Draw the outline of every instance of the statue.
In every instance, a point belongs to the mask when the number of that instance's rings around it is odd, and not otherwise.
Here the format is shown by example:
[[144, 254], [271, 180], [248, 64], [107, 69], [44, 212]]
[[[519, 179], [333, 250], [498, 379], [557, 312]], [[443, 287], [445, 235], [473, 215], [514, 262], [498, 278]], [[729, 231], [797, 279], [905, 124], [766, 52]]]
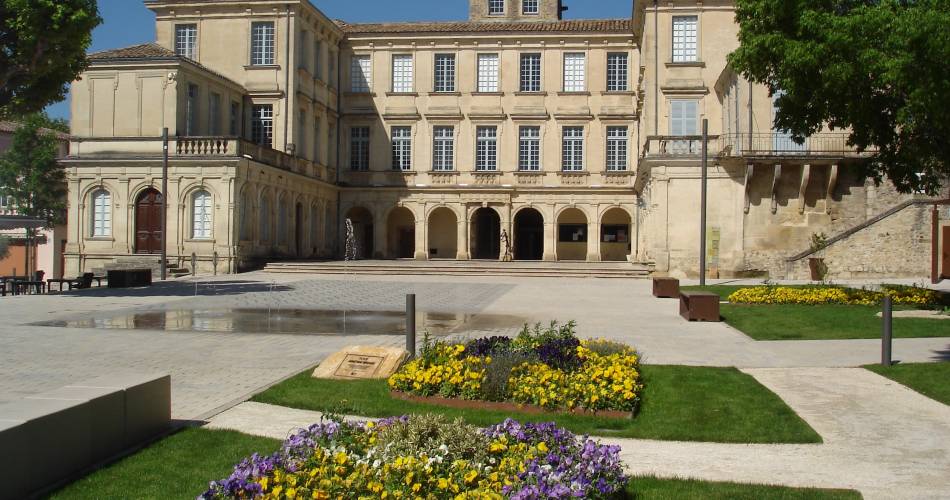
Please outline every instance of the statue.
[[511, 250], [510, 238], [506, 230], [502, 230], [500, 238], [501, 238], [501, 244], [502, 256], [501, 260], [504, 262], [510, 262], [513, 260]]
[[345, 221], [345, 255], [344, 257], [345, 261], [355, 261], [359, 258], [353, 223], [348, 217]]

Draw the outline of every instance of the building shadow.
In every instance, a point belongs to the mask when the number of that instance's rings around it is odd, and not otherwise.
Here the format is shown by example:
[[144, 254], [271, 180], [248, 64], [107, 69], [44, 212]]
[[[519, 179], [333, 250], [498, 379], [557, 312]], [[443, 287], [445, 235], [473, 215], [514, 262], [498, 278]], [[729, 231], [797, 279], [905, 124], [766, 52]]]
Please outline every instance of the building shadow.
[[63, 297], [77, 298], [98, 297], [104, 298], [115, 297], [177, 297], [200, 296], [232, 296], [253, 293], [292, 291], [293, 287], [285, 285], [275, 285], [265, 282], [234, 280], [232, 281], [220, 281], [198, 282], [196, 287], [196, 282], [160, 282], [148, 287], [130, 288], [112, 288], [102, 287], [83, 290], [77, 290], [61, 293]]

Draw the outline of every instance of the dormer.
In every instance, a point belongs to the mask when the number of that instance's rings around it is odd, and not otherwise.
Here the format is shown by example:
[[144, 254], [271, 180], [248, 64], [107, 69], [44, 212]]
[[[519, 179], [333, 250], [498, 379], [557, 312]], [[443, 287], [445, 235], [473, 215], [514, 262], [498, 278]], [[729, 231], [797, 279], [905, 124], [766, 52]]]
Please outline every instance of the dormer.
[[562, 11], [567, 9], [562, 7], [562, 0], [469, 0], [470, 6], [469, 20], [473, 22], [518, 22], [541, 21], [556, 21], [561, 19]]

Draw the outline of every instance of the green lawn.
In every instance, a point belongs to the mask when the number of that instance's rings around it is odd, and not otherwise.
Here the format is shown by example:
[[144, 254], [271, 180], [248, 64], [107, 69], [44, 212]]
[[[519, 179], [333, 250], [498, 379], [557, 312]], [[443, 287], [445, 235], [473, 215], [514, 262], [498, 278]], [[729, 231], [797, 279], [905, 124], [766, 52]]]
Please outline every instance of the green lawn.
[[[727, 323], [756, 340], [805, 340], [881, 338], [882, 320], [876, 316], [881, 308], [873, 306], [835, 305], [760, 305], [720, 304], [721, 315]], [[911, 318], [895, 318], [893, 322], [893, 336], [897, 338], [950, 337], [950, 320], [942, 320]]]
[[152, 499], [161, 500], [177, 498], [191, 500], [205, 491], [211, 481], [226, 478], [241, 459], [254, 453], [269, 454], [279, 449], [280, 441], [247, 435], [238, 432], [190, 428], [168, 437], [126, 458], [73, 483], [51, 495], [50, 499]]
[[[55, 499], [85, 499], [96, 500], [119, 499], [192, 500], [206, 489], [210, 481], [227, 477], [236, 463], [255, 452], [263, 454], [273, 453], [279, 446], [279, 441], [251, 436], [235, 432], [189, 429], [169, 437], [135, 454], [96, 472], [51, 495]], [[634, 477], [622, 499], [652, 500], [657, 499], [710, 499], [789, 500], [798, 499], [831, 500], [860, 499], [861, 495], [853, 491], [788, 488], [784, 487], [642, 477]]]
[[946, 405], [950, 405], [950, 362], [940, 362], [938, 363], [923, 363], [899, 364], [886, 367], [879, 365], [869, 365], [864, 367], [870, 370], [900, 383], [922, 394]]
[[821, 443], [821, 437], [778, 397], [750, 376], [732, 368], [720, 368], [648, 365], [642, 368], [645, 388], [641, 410], [635, 419], [612, 419], [551, 413], [539, 415], [517, 414], [485, 410], [462, 410], [392, 399], [385, 381], [337, 381], [312, 379], [308, 370], [254, 397], [253, 401], [289, 407], [371, 417], [395, 416], [410, 413], [439, 413], [452, 418], [461, 417], [470, 423], [481, 426], [491, 425], [510, 417], [525, 421], [552, 421], [579, 434], [651, 439], [740, 443]]

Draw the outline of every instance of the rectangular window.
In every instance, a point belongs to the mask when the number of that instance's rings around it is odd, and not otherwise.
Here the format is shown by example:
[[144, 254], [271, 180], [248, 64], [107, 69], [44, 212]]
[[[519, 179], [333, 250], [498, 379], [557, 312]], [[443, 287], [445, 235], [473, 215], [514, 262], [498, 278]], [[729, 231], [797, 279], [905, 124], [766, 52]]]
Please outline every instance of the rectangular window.
[[584, 53], [566, 53], [564, 56], [564, 72], [563, 79], [565, 92], [582, 92], [586, 90], [585, 77], [585, 63], [586, 58]]
[[393, 69], [392, 92], [397, 93], [409, 93], [413, 92], [413, 57], [410, 55], [393, 55]]
[[107, 192], [103, 190], [99, 190], [93, 194], [93, 220], [92, 237], [106, 237], [111, 236], [111, 195]]
[[539, 14], [539, 0], [522, 0], [522, 15], [535, 15]]
[[372, 84], [372, 76], [371, 59], [369, 55], [352, 56], [351, 63], [351, 92], [363, 93], [370, 92]]
[[477, 92], [499, 92], [499, 54], [479, 54], [478, 59]]
[[211, 93], [209, 100], [209, 135], [216, 136], [221, 133], [220, 128], [220, 109], [221, 95], [217, 93]]
[[229, 130], [229, 135], [234, 136], [239, 136], [240, 134], [241, 105], [237, 101], [232, 101], [230, 107]]
[[188, 84], [188, 98], [186, 102], [186, 108], [185, 112], [186, 116], [186, 136], [193, 136], [197, 134], [198, 125], [199, 89], [197, 85], [193, 84]]
[[497, 171], [497, 127], [491, 126], [477, 127], [476, 132], [476, 163], [475, 167], [476, 171]]
[[568, 243], [586, 243], [588, 240], [587, 232], [588, 228], [586, 224], [559, 224], [559, 242]]
[[358, 171], [369, 171], [370, 145], [370, 127], [353, 127], [351, 130], [350, 153], [350, 164], [351, 170]]
[[254, 105], [252, 111], [251, 134], [251, 141], [257, 144], [268, 147], [272, 147], [273, 135], [273, 105]]
[[298, 68], [307, 70], [310, 62], [308, 51], [308, 33], [305, 31], [301, 31], [300, 36], [298, 54]]
[[614, 91], [623, 92], [628, 91], [628, 54], [624, 53], [612, 53], [607, 55], [607, 91]]
[[670, 135], [675, 136], [694, 136], [698, 134], [698, 101], [694, 100], [670, 100]]
[[275, 28], [273, 22], [253, 22], [251, 29], [251, 66], [275, 65]]
[[411, 127], [393, 127], [391, 131], [392, 139], [392, 170], [407, 171], [411, 170]]
[[337, 70], [336, 51], [332, 50], [328, 50], [328, 55], [327, 62], [329, 67], [328, 74], [329, 78], [328, 85], [332, 88], [336, 88], [337, 84]]
[[198, 28], [196, 24], [175, 25], [175, 50], [176, 54], [193, 60], [197, 60], [197, 38]]
[[602, 228], [602, 242], [607, 243], [630, 243], [630, 229], [629, 225], [604, 225]]
[[503, 15], [505, 10], [505, 0], [488, 0], [488, 15]]
[[520, 90], [523, 92], [537, 92], [541, 91], [541, 54], [521, 54], [521, 81]]
[[454, 127], [448, 126], [435, 126], [433, 133], [434, 138], [433, 165], [433, 171], [450, 171], [454, 170]]
[[519, 136], [520, 136], [519, 155], [519, 170], [524, 171], [540, 171], [540, 127], [536, 126], [521, 126]]
[[697, 61], [697, 28], [698, 20], [697, 16], [673, 16], [673, 62], [690, 62]]
[[451, 54], [435, 54], [435, 73], [434, 92], [455, 92], [455, 87], [456, 62], [455, 55]]
[[321, 163], [320, 148], [320, 118], [315, 116], [314, 121], [313, 151], [313, 161], [317, 163]]
[[193, 200], [193, 230], [192, 237], [195, 239], [208, 239], [212, 237], [212, 198], [209, 192], [201, 191], [194, 195]]
[[320, 41], [316, 39], [314, 46], [314, 75], [319, 79], [323, 80], [322, 53], [323, 48]]
[[297, 137], [295, 147], [295, 154], [298, 156], [303, 156], [304, 152], [306, 137], [306, 110], [299, 110], [298, 114]]
[[562, 158], [562, 171], [583, 171], [584, 147], [584, 141], [583, 137], [584, 131], [583, 127], [563, 127]]
[[624, 126], [616, 126], [614, 127], [607, 127], [607, 143], [606, 148], [607, 166], [607, 171], [623, 171], [627, 170], [628, 143], [628, 128]]

